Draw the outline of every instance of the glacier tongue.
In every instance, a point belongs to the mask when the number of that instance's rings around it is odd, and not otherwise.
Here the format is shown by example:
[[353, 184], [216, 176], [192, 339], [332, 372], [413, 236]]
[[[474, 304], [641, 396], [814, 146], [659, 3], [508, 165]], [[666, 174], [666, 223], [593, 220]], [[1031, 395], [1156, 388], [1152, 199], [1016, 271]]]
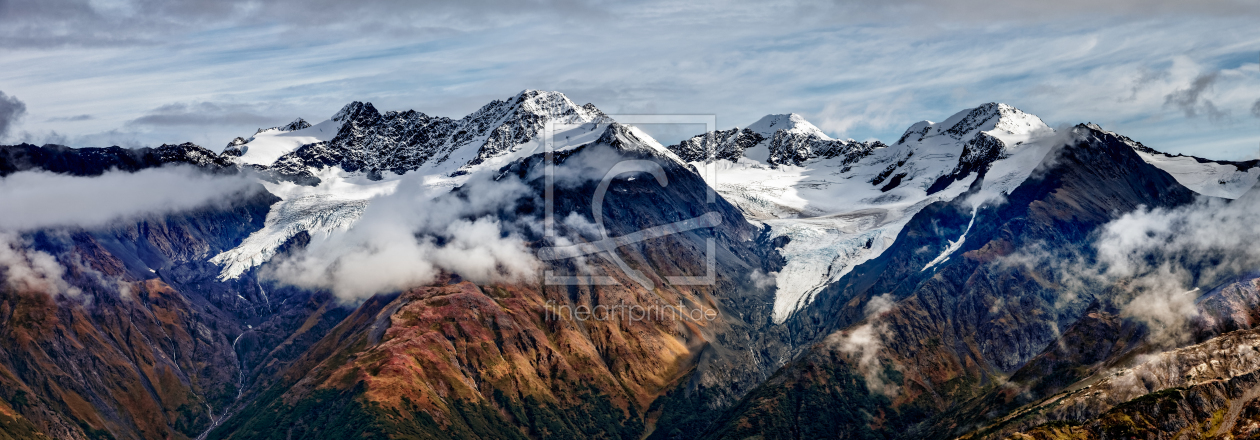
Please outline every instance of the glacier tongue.
[[222, 267], [219, 279], [224, 281], [237, 278], [246, 272], [270, 260], [285, 242], [304, 231], [313, 234], [329, 234], [349, 228], [360, 217], [372, 198], [391, 193], [399, 183], [398, 176], [394, 175], [387, 179], [372, 181], [361, 175], [355, 175], [336, 169], [327, 169], [318, 174], [322, 182], [316, 187], [302, 186], [288, 182], [264, 183], [268, 191], [283, 199], [273, 205], [267, 215], [263, 228], [251, 234], [236, 247], [216, 255], [209, 261]]

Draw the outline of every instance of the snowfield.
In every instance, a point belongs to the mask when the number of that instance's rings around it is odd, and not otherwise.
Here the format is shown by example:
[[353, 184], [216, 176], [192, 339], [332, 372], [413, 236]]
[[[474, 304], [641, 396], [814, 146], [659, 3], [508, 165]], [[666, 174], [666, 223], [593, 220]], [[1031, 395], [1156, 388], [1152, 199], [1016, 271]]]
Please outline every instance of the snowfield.
[[236, 159], [238, 163], [245, 164], [270, 166], [283, 156], [297, 149], [303, 145], [328, 141], [334, 138], [341, 127], [341, 123], [333, 120], [328, 120], [307, 128], [293, 131], [285, 131], [279, 128], [266, 129], [257, 133], [244, 144], [238, 148], [244, 153]]
[[1260, 180], [1260, 167], [1254, 167], [1244, 170], [1234, 165], [1208, 161], [1201, 162], [1196, 158], [1188, 156], [1173, 156], [1163, 153], [1137, 150], [1140, 157], [1147, 162], [1169, 173], [1182, 185], [1200, 194], [1230, 199], [1236, 199], [1249, 190]]

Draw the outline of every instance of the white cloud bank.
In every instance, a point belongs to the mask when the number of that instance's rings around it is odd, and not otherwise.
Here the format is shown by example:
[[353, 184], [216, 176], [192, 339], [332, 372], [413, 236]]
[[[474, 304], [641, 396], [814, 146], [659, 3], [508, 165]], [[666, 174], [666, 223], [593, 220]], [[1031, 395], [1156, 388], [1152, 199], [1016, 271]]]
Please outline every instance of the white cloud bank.
[[64, 293], [68, 295], [76, 295], [81, 292], [76, 288], [70, 286], [63, 280], [64, 269], [52, 255], [38, 250], [31, 250], [16, 234], [0, 231], [0, 275], [3, 275], [4, 285], [9, 288], [21, 292]]
[[532, 219], [522, 220], [523, 225], [505, 225], [496, 214], [532, 192], [515, 175], [493, 180], [484, 172], [471, 177], [460, 191], [450, 192], [448, 186], [426, 184], [424, 176], [410, 175], [404, 177], [394, 192], [374, 199], [357, 222], [348, 229], [313, 238], [307, 247], [289, 256], [276, 259], [262, 269], [262, 277], [301, 287], [330, 289], [341, 299], [352, 301], [383, 293], [398, 291], [431, 282], [444, 271], [478, 283], [515, 280], [529, 280], [536, 276], [537, 261], [520, 234], [504, 231], [516, 226], [534, 228]]
[[113, 171], [92, 178], [38, 171], [19, 172], [0, 179], [0, 231], [23, 231], [47, 228], [70, 227], [95, 228], [117, 222], [223, 204], [263, 189], [255, 180], [244, 175], [211, 175], [186, 166], [145, 169], [134, 173]]

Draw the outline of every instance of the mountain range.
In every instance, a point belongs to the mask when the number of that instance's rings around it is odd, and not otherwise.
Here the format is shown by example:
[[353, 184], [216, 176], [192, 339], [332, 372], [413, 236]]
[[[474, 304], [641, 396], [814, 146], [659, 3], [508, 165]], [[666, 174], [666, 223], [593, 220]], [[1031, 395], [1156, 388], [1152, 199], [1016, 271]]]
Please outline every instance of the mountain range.
[[189, 143], [141, 149], [0, 145], [2, 192], [21, 193], [22, 176], [44, 176], [87, 187], [121, 175], [143, 178], [156, 170], [190, 169], [210, 182], [244, 182], [217, 202], [174, 212], [137, 211], [104, 224], [67, 221], [0, 232], [0, 438], [425, 438], [785, 439], [790, 438], [1246, 438], [1260, 434], [1260, 334], [1260, 261], [1248, 245], [1260, 161], [1232, 162], [1165, 154], [1091, 123], [1054, 127], [1008, 104], [986, 103], [937, 122], [914, 122], [895, 143], [833, 139], [798, 114], [769, 115], [747, 127], [701, 133], [668, 147], [589, 104], [577, 105], [561, 93], [528, 90], [457, 119], [378, 109], [357, 101], [317, 124], [302, 119], [231, 140], [220, 153]]

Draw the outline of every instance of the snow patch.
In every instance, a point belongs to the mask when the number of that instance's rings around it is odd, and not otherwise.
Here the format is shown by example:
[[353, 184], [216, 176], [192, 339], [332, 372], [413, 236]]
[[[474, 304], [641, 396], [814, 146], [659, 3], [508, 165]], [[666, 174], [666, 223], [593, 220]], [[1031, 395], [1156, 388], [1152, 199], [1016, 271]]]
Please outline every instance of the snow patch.
[[957, 241], [950, 241], [945, 250], [937, 257], [926, 265], [921, 271], [925, 271], [938, 264], [948, 261], [951, 255], [959, 249], [961, 248], [965, 241], [967, 235], [974, 224], [977, 210], [973, 209], [972, 216], [967, 226], [967, 227]]
[[1154, 153], [1147, 151], [1135, 150], [1144, 161], [1167, 172], [1182, 185], [1197, 193], [1208, 196], [1235, 199], [1247, 192], [1260, 181], [1260, 167], [1253, 167], [1243, 171], [1231, 164], [1224, 164], [1210, 161], [1202, 162], [1191, 156], [1172, 156], [1161, 153]]

